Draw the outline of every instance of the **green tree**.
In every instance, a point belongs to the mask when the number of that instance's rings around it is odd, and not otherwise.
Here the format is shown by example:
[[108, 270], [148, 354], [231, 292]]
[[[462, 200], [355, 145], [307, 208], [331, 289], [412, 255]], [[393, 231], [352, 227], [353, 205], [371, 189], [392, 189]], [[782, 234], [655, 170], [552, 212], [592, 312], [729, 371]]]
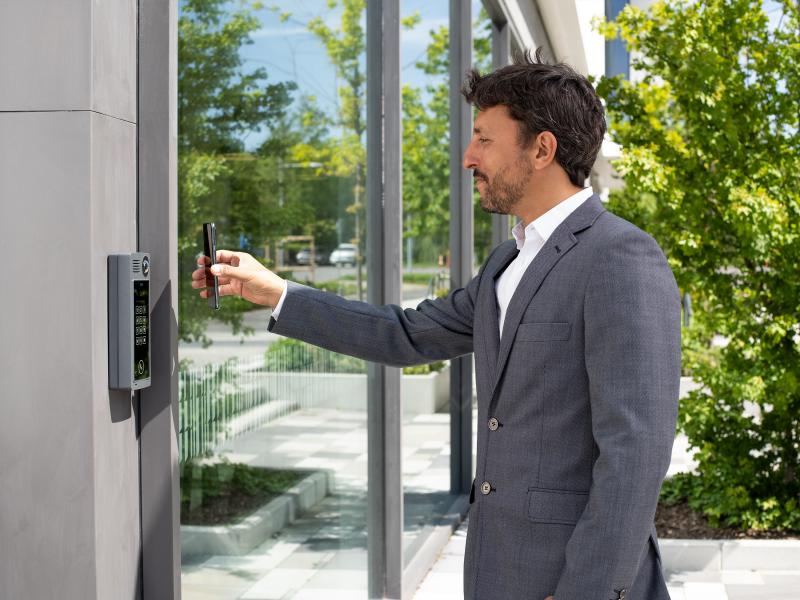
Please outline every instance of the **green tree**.
[[[408, 216], [405, 236], [428, 237], [443, 254], [448, 247], [449, 231], [449, 117], [448, 27], [442, 27], [436, 31], [431, 31], [431, 40], [424, 59], [414, 66], [435, 79], [427, 88], [427, 99], [421, 90], [408, 85], [403, 85], [403, 184], [404, 210]], [[365, 0], [347, 0], [340, 2], [330, 1], [329, 8], [342, 8], [339, 28], [334, 30], [320, 18], [314, 18], [306, 24], [323, 44], [342, 84], [339, 88], [339, 107], [331, 123], [341, 129], [342, 135], [326, 144], [298, 144], [294, 151], [295, 160], [320, 162], [319, 172], [354, 177], [353, 202], [347, 209], [356, 219], [355, 236], [362, 252], [365, 238], [363, 201], [365, 164], [365, 33], [361, 24], [365, 9]], [[474, 47], [477, 68], [488, 69], [490, 50], [490, 20], [483, 9], [475, 26], [482, 35], [475, 36]], [[476, 248], [481, 260], [490, 245], [491, 222], [476, 200], [475, 229]], [[403, 19], [403, 26], [409, 30], [420, 22], [418, 14]], [[292, 17], [286, 13], [282, 17], [286, 19]]]
[[[779, 25], [771, 25], [760, 0], [677, 0], [655, 3], [647, 12], [628, 5], [614, 22], [600, 25], [607, 37], [620, 36], [631, 51], [633, 69], [644, 74], [641, 80], [603, 79], [598, 88], [607, 103], [612, 135], [624, 149], [616, 167], [625, 180], [625, 189], [611, 196], [612, 209], [649, 230], [665, 249], [681, 289], [692, 294], [696, 319], [687, 334], [686, 367], [703, 386], [682, 402], [679, 423], [694, 450], [699, 475], [678, 480], [693, 506], [717, 522], [755, 528], [800, 528], [800, 120], [800, 10], [793, 0], [782, 0]], [[709, 355], [712, 333], [727, 341]]]
[[[200, 340], [206, 343], [205, 326], [212, 314], [190, 286], [188, 275], [195, 267], [195, 256], [202, 251], [201, 225], [205, 221], [222, 222], [220, 244], [238, 246], [238, 234], [258, 240], [257, 227], [268, 227], [283, 221], [273, 199], [256, 190], [271, 189], [265, 184], [274, 170], [264, 163], [254, 164], [244, 153], [243, 136], [252, 130], [278, 123], [290, 102], [293, 85], [284, 83], [268, 84], [265, 69], [245, 69], [239, 50], [251, 42], [250, 34], [261, 25], [252, 12], [260, 8], [258, 3], [241, 2], [233, 5], [225, 0], [187, 0], [182, 2], [178, 28], [178, 104], [179, 270], [179, 336], [184, 341]], [[236, 332], [240, 331], [241, 313], [246, 307], [242, 302], [228, 301], [215, 317], [231, 324]]]
[[[446, 25], [430, 32], [431, 39], [423, 58], [415, 66], [432, 79], [424, 91], [409, 85], [403, 85], [403, 204], [407, 217], [405, 236], [429, 238], [440, 253], [446, 253], [449, 243], [450, 192], [449, 187], [450, 160], [449, 147], [449, 30]], [[475, 68], [484, 71], [490, 67], [490, 39], [491, 23], [485, 9], [482, 9], [474, 25], [473, 52]], [[474, 195], [474, 232], [476, 260], [481, 263], [490, 249], [491, 239], [491, 217], [480, 208], [479, 197]]]
[[[352, 242], [358, 245], [357, 284], [359, 299], [363, 299], [363, 272], [366, 224], [364, 203], [366, 159], [365, 144], [366, 114], [365, 34], [362, 22], [367, 0], [330, 0], [327, 5], [331, 9], [342, 7], [339, 28], [330, 27], [321, 17], [313, 17], [306, 26], [322, 43], [339, 79], [337, 114], [330, 120], [341, 132], [340, 136], [329, 138], [325, 144], [298, 144], [294, 149], [295, 160], [321, 164], [317, 173], [353, 179], [352, 203], [346, 208], [346, 212], [353, 215], [355, 236]], [[286, 12], [285, 19], [291, 16]]]

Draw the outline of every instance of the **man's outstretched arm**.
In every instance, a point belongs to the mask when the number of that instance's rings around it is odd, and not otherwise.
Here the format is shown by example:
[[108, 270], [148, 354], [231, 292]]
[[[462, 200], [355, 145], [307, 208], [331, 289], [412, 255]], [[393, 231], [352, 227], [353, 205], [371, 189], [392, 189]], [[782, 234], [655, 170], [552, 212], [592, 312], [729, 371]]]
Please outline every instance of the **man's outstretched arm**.
[[[403, 309], [396, 305], [375, 306], [362, 302], [342, 298], [336, 295], [284, 280], [267, 269], [247, 253], [220, 250], [217, 258], [218, 264], [211, 269], [219, 276], [220, 296], [238, 295], [254, 303], [275, 308], [285, 290], [286, 294], [278, 320], [270, 319], [269, 331], [318, 345], [327, 349], [372, 361], [397, 366], [416, 364], [451, 358], [472, 352], [472, 337], [474, 309], [481, 272], [464, 288], [453, 291], [446, 298], [424, 301], [415, 309]], [[205, 268], [201, 267], [192, 274], [192, 287], [202, 290], [200, 296], [206, 298]]]

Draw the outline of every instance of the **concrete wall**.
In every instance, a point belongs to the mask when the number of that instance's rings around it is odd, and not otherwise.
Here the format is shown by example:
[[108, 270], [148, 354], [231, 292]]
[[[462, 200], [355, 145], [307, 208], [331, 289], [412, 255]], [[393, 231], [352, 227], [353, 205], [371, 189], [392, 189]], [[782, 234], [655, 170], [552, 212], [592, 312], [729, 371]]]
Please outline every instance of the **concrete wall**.
[[90, 0], [4, 0], [0, 5], [0, 235], [4, 266], [0, 315], [0, 574], [0, 599], [124, 599], [140, 597], [139, 465], [134, 396], [108, 391], [107, 378], [106, 258], [109, 253], [136, 251], [136, 0], [101, 2]]

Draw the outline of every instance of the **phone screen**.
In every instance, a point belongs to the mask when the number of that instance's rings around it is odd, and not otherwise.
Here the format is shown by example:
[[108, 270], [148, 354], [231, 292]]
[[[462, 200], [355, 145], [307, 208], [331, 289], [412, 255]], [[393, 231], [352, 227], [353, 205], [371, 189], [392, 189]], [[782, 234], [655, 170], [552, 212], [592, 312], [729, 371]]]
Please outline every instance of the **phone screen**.
[[210, 259], [206, 267], [206, 286], [209, 292], [208, 301], [208, 305], [212, 308], [219, 310], [219, 289], [218, 278], [211, 273], [210, 267], [216, 263], [216, 230], [215, 223], [203, 223], [204, 251], [204, 255]]

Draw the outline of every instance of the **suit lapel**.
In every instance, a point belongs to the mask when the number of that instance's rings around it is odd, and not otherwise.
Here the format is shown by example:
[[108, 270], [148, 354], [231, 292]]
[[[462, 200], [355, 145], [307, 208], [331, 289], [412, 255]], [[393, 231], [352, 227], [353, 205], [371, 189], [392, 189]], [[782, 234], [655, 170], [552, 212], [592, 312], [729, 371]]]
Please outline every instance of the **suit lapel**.
[[[572, 213], [567, 218], [553, 233], [526, 270], [509, 304], [504, 322], [503, 333], [498, 352], [491, 393], [493, 395], [502, 375], [520, 322], [527, 308], [546, 277], [555, 266], [578, 242], [575, 234], [591, 226], [600, 214], [605, 211], [599, 198], [594, 194]], [[497, 323], [497, 313], [495, 307], [495, 319], [493, 323]], [[490, 328], [497, 333], [497, 327]], [[494, 304], [496, 308], [496, 295]]]
[[500, 340], [498, 325], [499, 313], [495, 288], [496, 280], [519, 253], [514, 240], [508, 240], [496, 252], [487, 266], [484, 275], [487, 285], [482, 286], [483, 297], [481, 303], [484, 308], [483, 321], [486, 325], [483, 328], [484, 353], [488, 378], [490, 385], [494, 380]]

